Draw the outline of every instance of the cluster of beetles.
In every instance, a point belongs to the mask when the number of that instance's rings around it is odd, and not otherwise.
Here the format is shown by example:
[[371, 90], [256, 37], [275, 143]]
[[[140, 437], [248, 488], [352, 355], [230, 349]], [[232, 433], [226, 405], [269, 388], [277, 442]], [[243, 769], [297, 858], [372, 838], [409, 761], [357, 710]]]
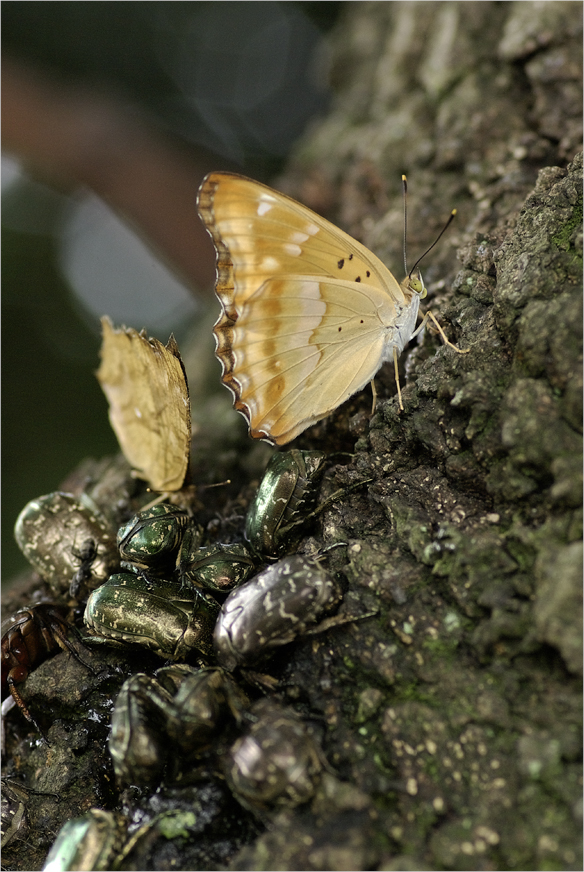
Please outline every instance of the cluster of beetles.
[[[241, 684], [268, 692], [278, 684], [265, 670], [271, 654], [304, 633], [318, 632], [348, 619], [330, 615], [342, 598], [340, 586], [319, 560], [287, 553], [300, 526], [317, 511], [315, 501], [327, 458], [322, 452], [294, 450], [274, 454], [245, 517], [245, 543], [203, 545], [203, 532], [186, 510], [166, 502], [144, 509], [121, 526], [114, 542], [106, 522], [90, 499], [57, 492], [31, 501], [19, 515], [15, 530], [17, 542], [33, 567], [59, 595], [84, 606], [85, 646], [143, 646], [168, 661], [152, 675], [134, 674], [123, 683], [112, 714], [109, 748], [118, 785], [154, 786], [164, 778], [181, 779], [175, 766], [192, 766], [211, 750], [221, 724], [228, 722], [238, 736], [220, 757], [221, 773], [239, 803], [257, 813], [275, 806], [294, 806], [311, 799], [326, 761], [309, 725], [292, 709], [265, 695], [252, 702]], [[71, 607], [57, 601], [24, 608], [4, 622], [2, 640], [2, 696], [10, 695], [25, 717], [37, 726], [17, 687], [33, 669], [58, 650], [66, 649], [91, 670], [69, 639]], [[47, 860], [46, 869], [111, 868], [101, 855], [120, 825], [111, 813], [97, 809], [64, 825]], [[95, 844], [100, 856], [85, 857]], [[58, 515], [61, 524], [49, 523]]]

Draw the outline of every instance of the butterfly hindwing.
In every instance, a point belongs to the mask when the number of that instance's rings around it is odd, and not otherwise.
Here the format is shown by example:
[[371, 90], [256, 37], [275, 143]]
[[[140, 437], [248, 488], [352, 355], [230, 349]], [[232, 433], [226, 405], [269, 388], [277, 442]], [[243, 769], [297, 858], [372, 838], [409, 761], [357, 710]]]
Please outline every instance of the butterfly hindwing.
[[250, 421], [253, 436], [270, 439], [278, 444], [285, 444], [306, 428], [331, 412], [373, 378], [383, 360], [389, 358], [394, 345], [401, 344], [392, 326], [398, 317], [394, 302], [375, 288], [361, 284], [350, 286], [338, 280], [291, 276], [285, 278], [268, 280], [250, 300], [235, 324], [228, 326], [229, 372], [224, 372], [224, 379], [236, 398], [236, 406]]

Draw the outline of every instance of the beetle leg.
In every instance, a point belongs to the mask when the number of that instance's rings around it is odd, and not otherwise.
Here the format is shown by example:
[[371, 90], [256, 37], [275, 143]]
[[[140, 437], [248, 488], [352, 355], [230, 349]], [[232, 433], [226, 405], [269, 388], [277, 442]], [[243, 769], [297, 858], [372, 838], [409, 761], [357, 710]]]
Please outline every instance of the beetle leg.
[[178, 572], [178, 579], [180, 583], [179, 592], [178, 590], [180, 596], [191, 594], [193, 591], [201, 589], [188, 577], [188, 571], [185, 570], [184, 572]]
[[360, 487], [375, 480], [369, 477], [368, 479], [363, 479], [337, 491], [327, 498], [315, 509], [301, 518], [281, 528], [280, 533], [281, 536], [286, 536], [291, 530], [300, 525], [302, 525], [313, 519], [323, 512], [332, 504], [342, 497], [347, 495]]
[[145, 581], [149, 590], [154, 590], [156, 586], [155, 582], [150, 576], [148, 572], [145, 568], [139, 568], [138, 575], [140, 577]]
[[270, 675], [245, 668], [240, 669], [243, 678], [252, 686], [265, 693], [267, 691], [274, 692], [278, 689], [280, 684], [277, 679]]
[[50, 631], [62, 650], [67, 651], [82, 665], [95, 675], [97, 674], [96, 670], [88, 663], [83, 659], [66, 637], [61, 628], [55, 621], [51, 621], [50, 625]]
[[127, 649], [129, 643], [117, 640], [107, 636], [97, 634], [99, 635], [87, 635], [83, 636], [83, 645], [98, 646], [104, 645], [117, 648]]
[[364, 619], [374, 616], [378, 613], [379, 609], [375, 609], [358, 615], [352, 615], [340, 614], [326, 618], [316, 626], [308, 628], [304, 631], [304, 635], [313, 635], [321, 633], [338, 626]]
[[8, 676], [8, 683], [11, 694], [16, 704], [26, 719], [34, 726], [48, 746], [50, 746], [48, 739], [36, 721], [31, 714], [20, 694], [11, 676]]

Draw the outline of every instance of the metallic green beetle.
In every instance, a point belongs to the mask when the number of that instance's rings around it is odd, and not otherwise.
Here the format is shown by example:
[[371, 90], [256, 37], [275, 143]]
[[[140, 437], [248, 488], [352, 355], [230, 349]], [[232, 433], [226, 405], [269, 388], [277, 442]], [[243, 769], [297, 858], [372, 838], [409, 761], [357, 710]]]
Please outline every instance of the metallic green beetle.
[[126, 822], [121, 816], [96, 808], [91, 810], [81, 817], [70, 820], [63, 825], [48, 855], [43, 868], [43, 872], [69, 872], [69, 870], [88, 870], [98, 872], [117, 868], [116, 860], [122, 850], [126, 834]]
[[305, 521], [313, 508], [324, 469], [326, 457], [321, 451], [303, 451], [294, 449], [290, 451], [275, 453], [270, 460], [263, 478], [247, 512], [245, 524], [245, 537], [254, 552], [269, 558], [275, 559], [289, 549], [289, 542], [292, 532]]
[[244, 544], [220, 545], [201, 547], [202, 529], [190, 520], [186, 512], [169, 504], [160, 504], [137, 514], [119, 529], [118, 540], [123, 568], [133, 572], [144, 570], [156, 574], [169, 575], [174, 564], [177, 577], [183, 587], [193, 584], [217, 592], [226, 592], [245, 581], [254, 570], [254, 561]]
[[169, 743], [165, 734], [166, 712], [173, 704], [172, 696], [152, 678], [140, 672], [124, 682], [117, 697], [112, 715], [111, 728], [108, 744], [118, 785], [152, 786], [161, 780], [169, 752]]
[[152, 579], [143, 574], [127, 572], [111, 576], [109, 580], [89, 596], [84, 615], [84, 622], [94, 633], [84, 639], [89, 643], [112, 645], [122, 647], [129, 643], [143, 646], [168, 659], [181, 660], [196, 652], [209, 656], [212, 652], [212, 633], [219, 610], [219, 605], [213, 598], [194, 587], [184, 589], [176, 582], [156, 578]]
[[119, 784], [152, 785], [160, 781], [166, 764], [174, 777], [189, 771], [193, 762], [211, 748], [223, 725], [230, 719], [240, 723], [244, 709], [248, 706], [249, 700], [228, 675], [220, 668], [194, 669], [184, 664], [175, 664], [156, 671], [154, 678], [143, 674], [134, 675], [124, 683], [117, 697], [112, 718], [112, 728], [109, 740], [109, 748]]
[[[124, 868], [133, 868], [132, 859], [126, 867], [126, 861], [141, 841], [159, 833], [165, 842], [176, 835], [182, 835], [196, 818], [192, 810], [165, 811], [148, 819], [138, 828], [132, 827], [131, 835], [127, 833], [128, 822], [122, 815], [94, 808], [83, 816], [69, 821], [62, 827], [43, 867], [48, 872], [72, 872], [77, 869], [89, 872], [99, 872]], [[151, 852], [147, 847], [143, 854], [148, 858]]]
[[228, 592], [245, 582], [254, 571], [254, 561], [248, 550], [243, 544], [217, 545], [200, 547], [200, 538], [197, 527], [189, 527], [184, 532], [176, 566], [177, 577], [182, 584], [189, 582], [215, 592]]
[[248, 698], [223, 669], [215, 667], [193, 669], [183, 664], [176, 664], [159, 670], [155, 674], [157, 679], [166, 690], [172, 693], [174, 688], [173, 706], [166, 711], [167, 717], [166, 727], [169, 736], [176, 746], [187, 759], [197, 755], [212, 743], [219, 730], [228, 719], [241, 723], [243, 712], [249, 704]]
[[120, 555], [123, 561], [130, 563], [135, 567], [160, 571], [172, 567], [185, 529], [190, 522], [187, 512], [173, 505], [161, 503], [138, 513], [119, 529], [117, 539]]
[[18, 515], [14, 532], [17, 543], [28, 561], [49, 585], [57, 596], [67, 594], [74, 575], [78, 573], [86, 554], [92, 557], [85, 562], [84, 582], [90, 591], [102, 583], [119, 568], [120, 561], [113, 531], [92, 501], [84, 495], [78, 498], [69, 493], [53, 492], [30, 501]]

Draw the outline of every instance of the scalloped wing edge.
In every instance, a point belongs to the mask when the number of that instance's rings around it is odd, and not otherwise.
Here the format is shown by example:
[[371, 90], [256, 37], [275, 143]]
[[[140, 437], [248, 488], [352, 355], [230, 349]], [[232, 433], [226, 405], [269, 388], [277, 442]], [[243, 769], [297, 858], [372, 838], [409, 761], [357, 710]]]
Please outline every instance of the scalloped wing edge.
[[233, 301], [235, 286], [234, 269], [228, 247], [224, 242], [215, 225], [213, 201], [218, 182], [212, 182], [211, 177], [215, 173], [210, 173], [204, 179], [198, 191], [197, 202], [199, 213], [213, 241], [216, 251], [216, 283], [215, 292], [222, 306], [222, 311], [213, 329], [216, 347], [215, 352], [222, 366], [221, 379], [232, 395], [235, 410], [243, 416], [248, 426], [249, 434], [252, 438], [263, 440], [271, 444], [279, 444], [262, 430], [255, 430], [252, 426], [250, 409], [241, 399], [241, 386], [233, 374], [235, 363], [232, 351], [233, 331], [238, 315], [233, 306]]

